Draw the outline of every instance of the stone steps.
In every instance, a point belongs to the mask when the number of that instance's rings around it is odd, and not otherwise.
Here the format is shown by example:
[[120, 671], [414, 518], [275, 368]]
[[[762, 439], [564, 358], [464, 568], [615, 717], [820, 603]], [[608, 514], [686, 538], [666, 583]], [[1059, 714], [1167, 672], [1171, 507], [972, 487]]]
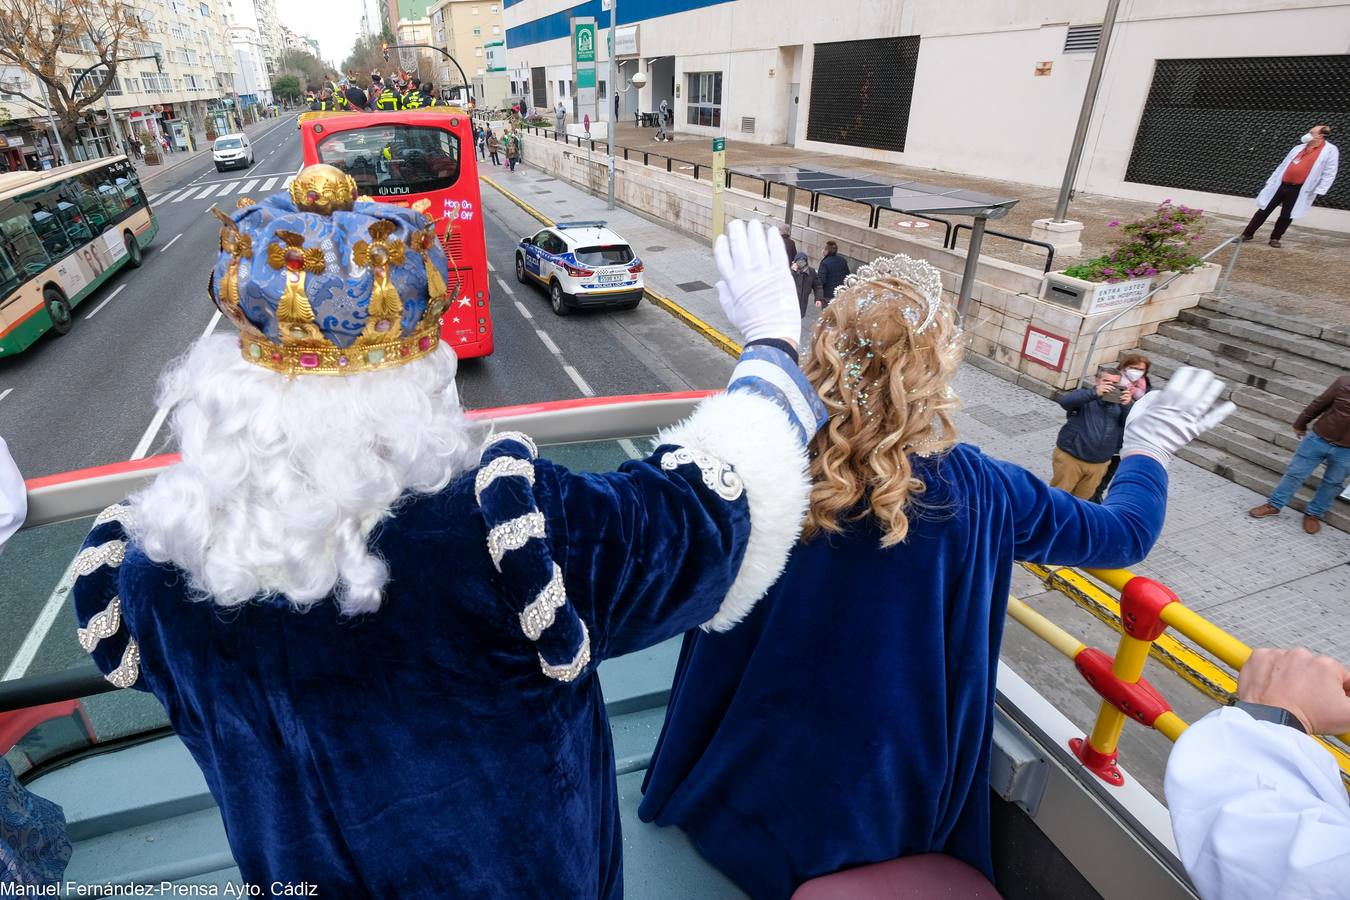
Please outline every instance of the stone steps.
[[[1178, 451], [1178, 456], [1265, 496], [1269, 495], [1281, 478], [1281, 474], [1229, 453], [1222, 449], [1204, 442], [1204, 438]], [[1350, 533], [1350, 503], [1338, 499], [1324, 518], [1326, 524]], [[1315, 489], [1305, 484], [1297, 492], [1288, 505], [1291, 510], [1303, 511], [1313, 495]], [[1291, 513], [1285, 511], [1286, 518]]]
[[[1227, 379], [1227, 388], [1223, 398], [1232, 400], [1240, 409], [1249, 411], [1273, 422], [1291, 422], [1304, 406], [1291, 403], [1289, 399], [1252, 386], [1234, 383], [1232, 379]], [[1188, 364], [1158, 352], [1141, 351], [1150, 358], [1150, 381], [1153, 386], [1161, 387], [1181, 365]]]
[[[1284, 375], [1316, 385], [1330, 384], [1345, 368], [1310, 356], [1302, 356], [1248, 339], [1214, 331], [1204, 326], [1180, 322], [1160, 324], [1157, 334], [1257, 368], [1270, 370], [1270, 374], [1278, 377]], [[1318, 342], [1310, 342], [1310, 349], [1319, 346]]]
[[1212, 332], [1238, 339], [1250, 347], [1268, 352], [1277, 351], [1284, 355], [1319, 361], [1340, 369], [1350, 369], [1350, 350], [1337, 344], [1289, 332], [1279, 328], [1235, 317], [1201, 307], [1182, 311], [1179, 317], [1181, 323], [1198, 326]]
[[1294, 334], [1321, 340], [1345, 347], [1350, 347], [1350, 326], [1337, 325], [1333, 326], [1248, 303], [1226, 299], [1222, 300], [1209, 295], [1201, 298], [1199, 305], [1201, 309], [1217, 312], [1233, 317], [1268, 326]]
[[[1237, 361], [1203, 348], [1160, 334], [1153, 334], [1140, 339], [1143, 351], [1151, 356], [1157, 354], [1187, 364], [1212, 370], [1234, 387], [1247, 386], [1284, 398], [1291, 418], [1323, 391], [1326, 385], [1279, 373], [1258, 364]], [[1279, 412], [1266, 412], [1279, 417]]]

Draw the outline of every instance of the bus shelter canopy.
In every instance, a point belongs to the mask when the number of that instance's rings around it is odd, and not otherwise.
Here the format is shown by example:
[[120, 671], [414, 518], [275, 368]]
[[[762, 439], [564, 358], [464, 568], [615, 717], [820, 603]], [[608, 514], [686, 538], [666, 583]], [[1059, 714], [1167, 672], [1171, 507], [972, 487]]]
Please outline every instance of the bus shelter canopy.
[[1019, 200], [970, 190], [911, 180], [886, 180], [870, 174], [843, 170], [785, 164], [760, 166], [743, 166], [732, 169], [730, 174], [744, 176], [905, 213], [937, 215], [964, 215], [994, 219], [1004, 217]]

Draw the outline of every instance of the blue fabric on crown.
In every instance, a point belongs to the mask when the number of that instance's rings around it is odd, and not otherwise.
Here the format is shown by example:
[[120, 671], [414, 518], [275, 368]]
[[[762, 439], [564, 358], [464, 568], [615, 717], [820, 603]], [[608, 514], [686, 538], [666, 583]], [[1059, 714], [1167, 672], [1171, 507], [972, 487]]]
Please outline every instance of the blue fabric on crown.
[[[325, 272], [306, 274], [305, 293], [313, 308], [316, 322], [326, 338], [338, 347], [349, 347], [360, 335], [366, 323], [373, 279], [370, 269], [357, 264], [351, 255], [354, 245], [361, 241], [372, 242], [368, 227], [379, 220], [391, 220], [397, 226], [388, 239], [408, 244], [413, 232], [426, 228], [429, 222], [421, 212], [384, 203], [360, 201], [352, 211], [337, 211], [330, 216], [298, 211], [287, 194], [279, 193], [228, 214], [252, 241], [252, 254], [240, 260], [239, 277], [240, 303], [244, 316], [271, 341], [280, 342], [276, 313], [285, 285], [285, 270], [273, 269], [268, 262], [268, 245], [283, 242], [276, 232], [289, 231], [304, 235], [304, 246], [323, 249]], [[401, 334], [409, 337], [425, 311], [429, 300], [424, 257], [409, 247], [402, 265], [390, 266], [390, 279], [403, 303]], [[215, 266], [215, 285], [222, 284], [231, 256], [221, 251]], [[428, 251], [442, 273], [447, 273], [447, 259], [438, 241]]]

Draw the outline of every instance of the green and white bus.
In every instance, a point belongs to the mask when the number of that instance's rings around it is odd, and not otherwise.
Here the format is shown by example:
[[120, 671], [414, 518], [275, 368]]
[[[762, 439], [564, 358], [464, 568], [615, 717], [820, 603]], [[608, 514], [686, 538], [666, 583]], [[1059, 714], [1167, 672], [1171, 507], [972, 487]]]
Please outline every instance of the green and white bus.
[[43, 172], [16, 172], [0, 174], [0, 359], [23, 351], [49, 329], [59, 335], [69, 331], [73, 323], [73, 309], [123, 266], [139, 267], [144, 249], [153, 239], [158, 228], [132, 163], [124, 156], [57, 167]]

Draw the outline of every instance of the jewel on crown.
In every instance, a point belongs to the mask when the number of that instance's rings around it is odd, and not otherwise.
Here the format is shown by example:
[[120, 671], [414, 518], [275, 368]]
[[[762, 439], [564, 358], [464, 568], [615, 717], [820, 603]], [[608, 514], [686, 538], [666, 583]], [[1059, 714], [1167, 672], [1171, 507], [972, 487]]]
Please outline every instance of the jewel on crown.
[[[906, 322], [917, 332], [922, 332], [932, 325], [941, 309], [942, 299], [942, 284], [940, 271], [930, 263], [901, 254], [890, 257], [879, 258], [872, 263], [861, 267], [856, 273], [848, 275], [844, 283], [845, 288], [855, 288], [881, 278], [896, 278], [913, 286], [923, 299], [925, 308], [922, 314], [913, 308], [906, 308], [903, 313]], [[879, 299], [874, 291], [870, 291], [857, 303], [860, 310]]]

